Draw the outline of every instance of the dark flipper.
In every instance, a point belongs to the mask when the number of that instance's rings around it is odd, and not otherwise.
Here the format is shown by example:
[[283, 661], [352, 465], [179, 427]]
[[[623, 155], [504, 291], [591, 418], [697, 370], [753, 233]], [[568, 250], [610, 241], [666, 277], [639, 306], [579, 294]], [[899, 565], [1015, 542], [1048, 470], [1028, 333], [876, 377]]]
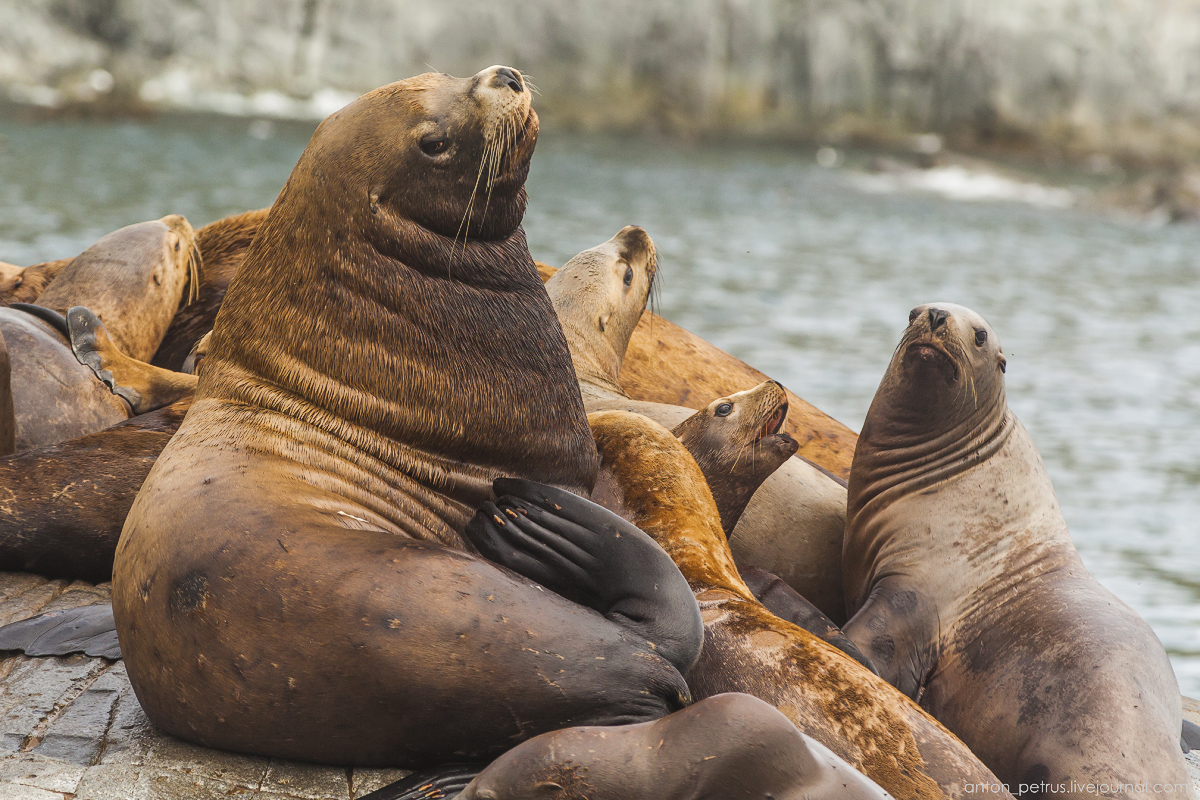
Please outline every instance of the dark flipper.
[[70, 341], [70, 334], [66, 318], [52, 309], [28, 303], [12, 303], [7, 307], [22, 311], [45, 321], [57, 330]]
[[483, 769], [487, 764], [447, 764], [434, 769], [415, 772], [407, 777], [363, 796], [360, 800], [450, 800], [460, 794]]
[[82, 652], [90, 656], [116, 660], [121, 656], [111, 604], [105, 603], [46, 613], [0, 627], [0, 650], [19, 650], [30, 656], [59, 656]]
[[1184, 753], [1188, 753], [1192, 750], [1200, 750], [1200, 726], [1184, 718], [1182, 725], [1181, 740], [1181, 747]]
[[499, 501], [485, 504], [466, 527], [466, 535], [485, 557], [533, 580], [571, 600], [595, 610], [652, 643], [660, 654], [685, 675], [698, 657], [703, 637], [703, 625], [694, 595], [674, 562], [648, 535], [603, 507], [563, 490], [530, 481], [502, 478], [493, 483]]
[[875, 674], [879, 674], [871, 660], [823, 613], [790, 586], [772, 573], [756, 567], [739, 568], [741, 577], [753, 594], [771, 613], [808, 631], [841, 650]]
[[100, 351], [105, 345], [112, 346], [103, 322], [89, 309], [83, 306], [75, 306], [68, 310], [66, 317], [68, 336], [73, 352], [80, 363], [90, 368], [99, 380], [106, 384], [114, 394], [125, 399], [135, 410], [143, 399], [137, 390], [120, 384], [116, 380], [112, 372], [105, 368], [104, 360]]

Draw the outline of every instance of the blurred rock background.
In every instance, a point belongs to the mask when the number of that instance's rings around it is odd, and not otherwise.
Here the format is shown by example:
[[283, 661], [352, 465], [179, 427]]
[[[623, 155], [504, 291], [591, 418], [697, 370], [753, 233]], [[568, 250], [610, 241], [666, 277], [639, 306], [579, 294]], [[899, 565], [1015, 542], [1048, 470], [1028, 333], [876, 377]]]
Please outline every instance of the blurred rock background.
[[320, 117], [363, 90], [431, 68], [464, 76], [492, 63], [509, 63], [531, 74], [542, 93], [537, 106], [551, 124], [582, 129], [792, 140], [892, 142], [919, 133], [934, 133], [958, 149], [1031, 151], [1093, 164], [1152, 165], [1188, 160], [1200, 156], [1200, 0], [659, 0], [478, 2], [471, 0], [0, 0], [0, 93], [16, 103], [40, 108], [133, 110], [173, 105], [255, 115]]

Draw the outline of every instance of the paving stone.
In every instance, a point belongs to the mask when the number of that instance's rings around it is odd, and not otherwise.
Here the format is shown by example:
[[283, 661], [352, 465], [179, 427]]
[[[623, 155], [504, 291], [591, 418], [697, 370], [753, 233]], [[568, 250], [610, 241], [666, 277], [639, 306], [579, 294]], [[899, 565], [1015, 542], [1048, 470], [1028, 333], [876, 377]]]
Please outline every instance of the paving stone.
[[116, 765], [101, 764], [86, 769], [75, 794], [74, 800], [133, 800], [136, 794], [141, 768], [133, 765]]
[[36, 727], [72, 695], [79, 692], [100, 673], [107, 669], [107, 664], [102, 660], [77, 655], [61, 658], [24, 659], [5, 681], [0, 701], [5, 709], [0, 719], [0, 750], [18, 750]]
[[116, 680], [105, 681], [106, 675], [102, 675], [49, 725], [40, 742], [33, 748], [34, 752], [85, 766], [89, 766], [96, 761], [110, 723], [113, 709], [122, 688]]
[[350, 800], [350, 785], [347, 770], [325, 766], [292, 762], [273, 759], [262, 783], [262, 790], [283, 793], [307, 800]]
[[162, 769], [153, 766], [142, 769], [132, 795], [125, 800], [212, 800], [243, 797], [252, 798], [257, 794], [257, 783], [246, 784], [236, 781], [221, 780], [198, 772], [184, 772]]
[[137, 700], [128, 679], [123, 662], [118, 662], [96, 682], [110, 680], [121, 687], [111, 725], [107, 730], [100, 760], [101, 765], [140, 765], [144, 763], [147, 754], [158, 740], [167, 737], [154, 728]]
[[269, 759], [238, 754], [201, 747], [166, 736], [156, 739], [146, 759], [146, 768], [155, 770], [166, 769], [193, 776], [233, 785], [258, 788], [267, 774]]
[[0, 787], [0, 800], [64, 800], [65, 795], [59, 792], [49, 791], [34, 787], [17, 784], [3, 783]]
[[351, 781], [351, 798], [358, 798], [362, 796], [408, 776], [411, 772], [407, 770], [385, 769], [355, 769], [352, 774]]
[[32, 587], [18, 595], [0, 602], [0, 625], [6, 624], [31, 617], [60, 594], [65, 585], [63, 581], [55, 581], [45, 583]]
[[11, 754], [0, 760], [0, 783], [11, 783], [35, 787], [43, 790], [70, 793], [75, 792], [85, 772], [85, 767], [32, 753]]
[[87, 605], [111, 602], [111, 588], [104, 588], [77, 581], [67, 586], [52, 600], [44, 605], [37, 613], [65, 610]]
[[25, 573], [0, 572], [0, 603], [7, 605], [9, 601], [33, 588], [51, 583], [51, 581], [41, 576]]

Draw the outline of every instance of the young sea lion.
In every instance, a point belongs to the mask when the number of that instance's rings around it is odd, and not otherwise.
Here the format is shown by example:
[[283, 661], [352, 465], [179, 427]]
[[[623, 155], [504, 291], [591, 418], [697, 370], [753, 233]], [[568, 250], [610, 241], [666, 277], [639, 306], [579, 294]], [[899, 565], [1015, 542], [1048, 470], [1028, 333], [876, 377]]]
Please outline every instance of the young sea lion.
[[[848, 656], [801, 629], [770, 614], [740, 581], [704, 477], [682, 444], [662, 426], [636, 413], [609, 411], [588, 415], [602, 460], [601, 468], [621, 488], [621, 511], [662, 546], [679, 567], [699, 601], [705, 625], [704, 646], [697, 664], [687, 673], [688, 683], [697, 699], [731, 691], [747, 692], [772, 704], [799, 727], [898, 798], [968, 797], [977, 790], [1007, 798], [1008, 794], [963, 744], [911, 701]], [[505, 506], [516, 513], [494, 525], [492, 516], [480, 514], [467, 529], [475, 545], [490, 558], [525, 575], [529, 562], [554, 564], [561, 557], [583, 562], [562, 533], [577, 501], [561, 490], [522, 488], [519, 481], [497, 482], [497, 489], [521, 499]]]
[[[658, 263], [651, 238], [640, 228], [629, 226], [605, 243], [578, 254], [545, 282], [566, 336], [587, 410], [622, 409], [642, 413], [670, 428], [695, 414], [691, 408], [630, 399], [618, 383], [626, 349], [643, 313]], [[783, 579], [834, 621], [845, 619], [840, 564], [845, 514], [845, 488], [821, 469], [799, 458], [788, 458], [755, 492], [729, 540], [739, 564], [763, 568]]]
[[867, 414], [852, 469], [845, 559], [847, 606], [855, 615], [844, 629], [888, 679], [951, 728], [1003, 780], [1033, 796], [1161, 797], [1163, 784], [1186, 797], [1191, 790], [1180, 748], [1180, 693], [1163, 647], [1145, 621], [1088, 575], [1072, 543], [1044, 465], [1027, 432], [1007, 407], [1004, 380], [1006, 361], [994, 332], [978, 314], [958, 305], [937, 303], [916, 307]]
[[[461, 531], [501, 473], [590, 492], [598, 464], [567, 348], [519, 227], [526, 203], [524, 183], [539, 127], [523, 78], [509, 67], [491, 67], [466, 80], [432, 73], [374, 90], [326, 119], [318, 128], [253, 243], [221, 306], [192, 409], [152, 470], [127, 519], [114, 564], [113, 609], [131, 682], [151, 721], [176, 736], [227, 749], [330, 763], [391, 766], [491, 757], [536, 734], [573, 724], [610, 724], [652, 720], [685, 704], [688, 691], [677, 666], [658, 654], [637, 623], [606, 618], [467, 552]], [[694, 602], [680, 576], [642, 558], [631, 572], [667, 594], [648, 622], [680, 600], [669, 590], [677, 580], [688, 603]]]

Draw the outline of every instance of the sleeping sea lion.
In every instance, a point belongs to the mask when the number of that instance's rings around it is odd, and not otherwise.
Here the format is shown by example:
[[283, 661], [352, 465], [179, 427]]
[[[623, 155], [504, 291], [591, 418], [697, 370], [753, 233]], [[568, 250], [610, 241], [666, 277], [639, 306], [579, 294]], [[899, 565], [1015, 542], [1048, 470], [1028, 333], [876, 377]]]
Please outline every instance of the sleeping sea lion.
[[854, 616], [844, 629], [888, 679], [954, 731], [1002, 780], [1032, 796], [1094, 797], [1098, 793], [1116, 797], [1160, 797], [1162, 784], [1187, 797], [1191, 790], [1179, 743], [1181, 715], [1179, 690], [1163, 647], [1145, 621], [1088, 575], [1072, 543], [1044, 465], [1027, 432], [1007, 406], [1004, 379], [1006, 361], [994, 332], [982, 317], [959, 305], [937, 303], [916, 307], [866, 417], [852, 469], [845, 557], [847, 604]]
[[134, 224], [109, 233], [67, 264], [38, 297], [36, 304], [65, 314], [73, 306], [85, 306], [104, 322], [112, 339], [125, 354], [140, 361], [148, 361], [157, 349], [177, 309], [197, 296], [200, 279], [200, 260], [195, 248], [195, 233], [185, 218], [179, 215], [170, 215], [158, 220]]
[[578, 727], [544, 734], [522, 744], [498, 758], [457, 795], [455, 787], [414, 779], [408, 793], [388, 787], [362, 800], [422, 800], [436, 796], [466, 800], [525, 800], [539, 796], [603, 800], [718, 798], [773, 798], [780, 800], [885, 800], [890, 795], [819, 743], [806, 736], [770, 705], [744, 694], [725, 694], [709, 698], [657, 721], [617, 727]]
[[[621, 512], [664, 548], [681, 570], [699, 601], [705, 624], [704, 645], [699, 660], [686, 677], [696, 699], [737, 691], [751, 694], [775, 706], [802, 731], [814, 738], [898, 798], [969, 798], [976, 790], [1001, 797], [1011, 796], [959, 740], [907, 698], [845, 654], [802, 629], [771, 615], [740, 580], [703, 475], [683, 445], [665, 428], [642, 415], [611, 410], [588, 415], [602, 462], [601, 467], [621, 489]], [[488, 557], [523, 574], [529, 559], [571, 557], [575, 545], [560, 533], [576, 500], [561, 490], [527, 488], [518, 481], [497, 481], [497, 490], [521, 499], [505, 504], [506, 517], [479, 514], [468, 529], [472, 542]]]
[[700, 629], [655, 627], [655, 620], [680, 620], [694, 599], [669, 559], [635, 552], [600, 576], [605, 603], [637, 599], [641, 620], [598, 614], [468, 552], [461, 531], [502, 473], [589, 493], [599, 466], [565, 341], [519, 228], [526, 201], [524, 183], [539, 129], [527, 87], [517, 71], [497, 65], [464, 80], [433, 72], [370, 92], [321, 122], [260, 230], [221, 305], [191, 411], [154, 466], [128, 516], [114, 562], [113, 607], [130, 681], [154, 724], [181, 738], [236, 751], [330, 763], [395, 766], [494, 757], [526, 738], [569, 725], [650, 721], [686, 704], [687, 646], [674, 647], [674, 663], [643, 633], [654, 628], [699, 648]]
[[[637, 411], [672, 429], [696, 412], [689, 408], [634, 400], [627, 396], [618, 383], [627, 346], [640, 320], [657, 270], [657, 257], [651, 240], [643, 229], [629, 225], [605, 243], [576, 255], [545, 283], [566, 336], [588, 412], [610, 409]], [[761, 568], [779, 576], [836, 622], [845, 619], [840, 565], [845, 509], [845, 488], [821, 469], [799, 458], [790, 458], [755, 492], [729, 540], [739, 564]]]

